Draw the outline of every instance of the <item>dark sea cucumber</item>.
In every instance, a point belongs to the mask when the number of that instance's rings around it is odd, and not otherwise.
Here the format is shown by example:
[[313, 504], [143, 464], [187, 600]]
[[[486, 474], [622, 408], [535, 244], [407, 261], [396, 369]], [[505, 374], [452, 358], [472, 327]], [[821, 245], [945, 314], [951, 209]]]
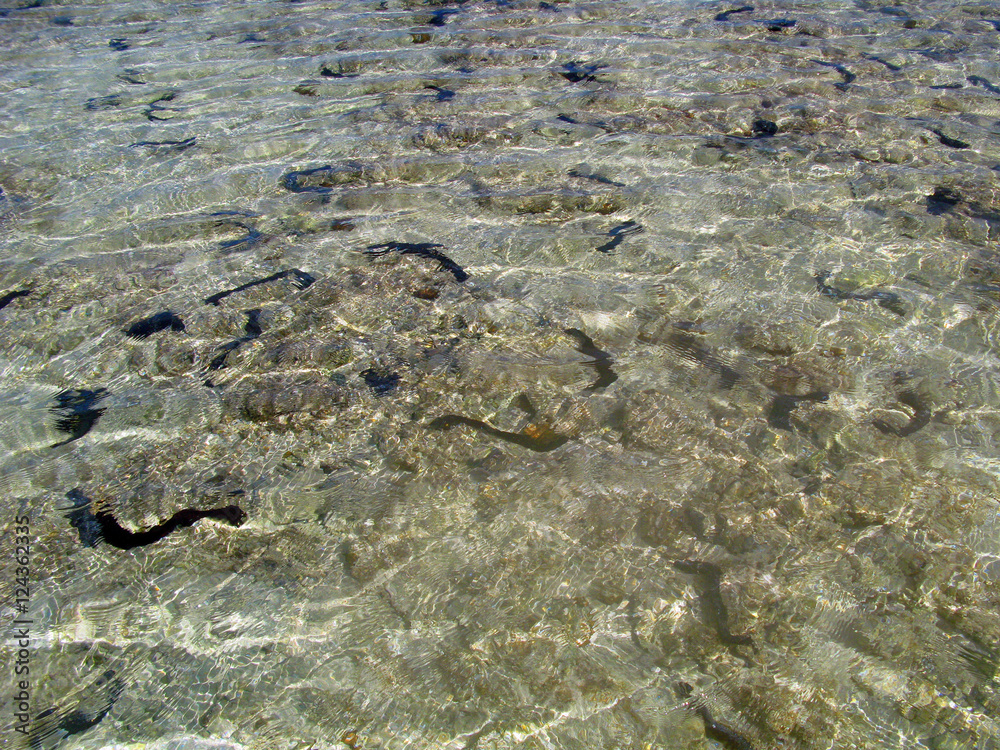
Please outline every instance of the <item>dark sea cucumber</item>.
[[340, 70], [335, 71], [328, 66], [322, 65], [320, 71], [320, 75], [326, 77], [339, 79], [352, 78], [358, 77], [356, 74], [346, 74]]
[[254, 228], [242, 222], [229, 222], [233, 225], [241, 228], [247, 231], [246, 236], [233, 240], [224, 241], [219, 243], [219, 248], [230, 253], [240, 252], [244, 252], [251, 249], [262, 242], [267, 237]]
[[753, 137], [758, 139], [763, 138], [770, 138], [777, 134], [778, 130], [777, 124], [772, 121], [764, 119], [756, 119], [752, 125]]
[[[243, 311], [248, 316], [244, 327], [245, 335], [219, 347], [219, 352], [211, 361], [208, 366], [208, 371], [216, 371], [226, 367], [228, 356], [242, 345], [259, 337], [262, 332], [259, 319], [260, 312], [262, 311], [258, 308]], [[212, 380], [206, 380], [204, 384], [208, 387], [214, 387]]]
[[111, 512], [106, 510], [93, 511], [93, 503], [77, 488], [67, 493], [67, 497], [73, 504], [66, 516], [77, 531], [84, 547], [95, 547], [101, 543], [123, 550], [129, 550], [159, 541], [177, 529], [191, 526], [203, 518], [212, 518], [223, 521], [232, 526], [239, 527], [245, 522], [247, 514], [237, 505], [204, 510], [185, 508], [178, 511], [165, 521], [143, 531], [133, 532], [122, 526]]
[[931, 195], [926, 196], [926, 202], [927, 212], [932, 215], [941, 215], [949, 211], [955, 206], [961, 203], [962, 199], [958, 193], [948, 188], [936, 187]]
[[975, 76], [968, 76], [966, 81], [976, 86], [980, 86], [993, 94], [1000, 95], [1000, 87], [998, 87], [983, 77], [973, 75]]
[[446, 26], [448, 16], [459, 13], [459, 9], [449, 8], [437, 8], [432, 14], [428, 21], [429, 25], [440, 27]]
[[766, 26], [769, 31], [774, 33], [783, 31], [787, 29], [792, 28], [796, 25], [797, 21], [793, 19], [781, 18], [776, 19], [760, 21]]
[[752, 12], [756, 9], [752, 6], [746, 5], [741, 7], [719, 13], [713, 19], [718, 22], [725, 22], [730, 20], [730, 16], [734, 14]]
[[844, 81], [834, 84], [836, 88], [846, 89], [846, 87], [856, 79], [856, 75], [854, 74], [841, 64], [816, 59], [812, 59], [812, 61], [824, 66], [833, 68], [841, 75]]
[[809, 401], [820, 403], [828, 401], [829, 393], [821, 390], [817, 390], [801, 396], [780, 394], [775, 397], [768, 412], [767, 420], [770, 426], [788, 431], [793, 429], [790, 420], [792, 411], [803, 401]]
[[381, 397], [395, 390], [399, 383], [400, 377], [397, 373], [373, 368], [369, 368], [359, 373], [366, 383], [376, 396]]
[[30, 295], [31, 291], [30, 289], [23, 289], [5, 293], [4, 295], [0, 296], [0, 311], [6, 307], [17, 298], [26, 297]]
[[938, 136], [939, 142], [946, 146], [956, 149], [967, 149], [972, 146], [968, 143], [945, 135], [941, 130], [934, 128], [928, 128], [928, 130]]
[[616, 187], [628, 187], [623, 183], [614, 181], [596, 174], [588, 173], [584, 173], [576, 169], [571, 169], [568, 173], [569, 176], [591, 180], [603, 184]]
[[609, 133], [612, 132], [611, 128], [606, 122], [597, 120], [587, 121], [580, 120], [564, 113], [560, 113], [555, 119], [569, 124], [590, 126], [602, 129]]
[[[754, 750], [753, 744], [744, 736], [729, 725], [716, 720], [702, 698], [688, 700], [682, 705], [698, 714], [704, 723], [706, 736], [734, 750]], [[693, 689], [687, 682], [679, 682], [676, 689], [679, 696], [686, 699], [692, 695]]]
[[[55, 734], [62, 733], [60, 739], [87, 731], [102, 721], [114, 706], [124, 689], [124, 682], [117, 676], [115, 670], [106, 670], [89, 688], [82, 701], [72, 710], [53, 708], [42, 711], [34, 718], [28, 740], [32, 750], [43, 748], [43, 740]], [[102, 688], [106, 689], [103, 695], [94, 694]]]
[[165, 141], [142, 141], [131, 144], [130, 147], [143, 147], [148, 148], [154, 151], [172, 151], [181, 152], [196, 145], [196, 137], [192, 137], [178, 141], [169, 140]]
[[89, 111], [98, 111], [116, 108], [121, 106], [123, 102], [122, 96], [118, 94], [106, 95], [108, 96], [90, 98], [85, 103], [85, 109]]
[[168, 328], [174, 331], [181, 331], [186, 330], [183, 321], [171, 311], [166, 310], [134, 323], [124, 331], [126, 335], [135, 338], [147, 338], [153, 334]]
[[148, 104], [144, 113], [147, 119], [152, 122], [167, 121], [173, 119], [169, 117], [160, 117], [155, 113], [170, 111], [177, 111], [172, 108], [164, 106], [160, 103], [173, 101], [177, 96], [177, 92], [165, 92]]
[[295, 268], [277, 272], [267, 277], [248, 282], [237, 287], [214, 294], [204, 299], [204, 303], [218, 306], [220, 301], [233, 294], [244, 291], [253, 287], [292, 276], [294, 286], [300, 290], [306, 289], [316, 281], [315, 277], [308, 273]]
[[906, 406], [910, 407], [913, 411], [908, 423], [899, 429], [881, 420], [874, 420], [873, 424], [881, 433], [905, 437], [915, 433], [930, 423], [934, 413], [915, 391], [904, 391], [898, 395], [898, 401]]
[[876, 56], [871, 56], [867, 58], [873, 61], [878, 62], [883, 65], [889, 70], [893, 72], [897, 72], [902, 70], [901, 66], [896, 65], [891, 63], [880, 57]]
[[289, 191], [297, 193], [316, 193], [325, 195], [331, 193], [333, 189], [329, 184], [325, 184], [322, 178], [317, 184], [303, 184], [303, 178], [308, 178], [314, 175], [328, 175], [332, 173], [333, 169], [332, 165], [324, 165], [324, 166], [306, 170], [291, 171], [285, 174], [282, 179], [282, 186]]
[[135, 70], [126, 70], [122, 73], [116, 74], [116, 78], [131, 85], [147, 85], [147, 82], [141, 79], [142, 73]]
[[427, 427], [433, 429], [448, 430], [457, 425], [466, 425], [484, 433], [538, 452], [547, 452], [560, 447], [568, 442], [569, 438], [554, 432], [545, 425], [531, 425], [519, 434], [500, 430], [480, 420], [459, 415], [450, 414], [438, 417], [427, 423]]
[[737, 635], [730, 632], [728, 611], [721, 592], [722, 571], [718, 566], [710, 562], [694, 560], [675, 560], [672, 565], [682, 573], [695, 575], [699, 591], [699, 597], [704, 609], [706, 619], [715, 630], [720, 640], [729, 645], [753, 645], [752, 637], [745, 634]]
[[435, 85], [427, 85], [423, 88], [437, 92], [436, 100], [442, 102], [452, 100], [455, 96], [455, 92]]
[[558, 73], [568, 81], [572, 83], [589, 82], [597, 82], [598, 80], [594, 74], [599, 70], [607, 66], [596, 64], [590, 65], [586, 65], [576, 61], [572, 61], [563, 65], [563, 70]]
[[682, 329], [672, 333], [666, 343], [668, 347], [683, 358], [700, 364], [720, 376], [720, 385], [725, 390], [731, 390], [744, 376], [731, 367], [697, 342], [695, 337], [683, 331], [683, 324], [677, 323], [675, 327]]
[[361, 252], [370, 257], [379, 257], [394, 251], [404, 255], [410, 254], [434, 260], [439, 263], [439, 270], [446, 270], [452, 273], [457, 282], [464, 282], [469, 278], [469, 274], [458, 264], [438, 249], [444, 246], [436, 243], [422, 243], [391, 242], [371, 245]]
[[[208, 372], [220, 370], [226, 367], [228, 355], [237, 349], [249, 339], [244, 337], [226, 343], [219, 347], [219, 353], [210, 362], [207, 368]], [[209, 387], [214, 387], [212, 380], [206, 380], [205, 385]]]
[[1000, 224], [1000, 213], [987, 207], [976, 201], [964, 199], [958, 192], [950, 188], [942, 187], [936, 187], [931, 195], [926, 196], [926, 208], [928, 213], [935, 216], [944, 214], [949, 212], [957, 206], [964, 204], [967, 208], [967, 214], [973, 218], [983, 220], [992, 225]]
[[704, 722], [706, 736], [725, 745], [733, 750], [754, 750], [753, 745], [747, 738], [730, 726], [716, 720], [706, 705], [699, 705], [695, 710]]
[[262, 331], [259, 318], [261, 311], [258, 307], [244, 311], [247, 316], [247, 320], [244, 327], [245, 335], [245, 340], [251, 340], [257, 338], [261, 335]]
[[98, 388], [94, 390], [84, 390], [72, 389], [63, 391], [55, 396], [55, 403], [50, 407], [50, 411], [58, 417], [55, 426], [57, 430], [68, 433], [70, 437], [51, 446], [53, 448], [67, 444], [81, 438], [89, 432], [104, 412], [105, 408], [96, 408], [97, 404], [109, 395], [105, 388]]
[[614, 361], [608, 353], [598, 348], [590, 337], [578, 329], [574, 328], [568, 328], [563, 331], [576, 341], [578, 352], [593, 359], [586, 364], [596, 369], [597, 379], [584, 392], [590, 392], [605, 388], [615, 382], [619, 376], [611, 369]]
[[608, 233], [611, 238], [608, 242], [596, 248], [598, 252], [609, 253], [623, 241], [626, 236], [637, 234], [644, 231], [642, 226], [634, 221], [629, 220], [611, 229]]
[[897, 315], [902, 316], [906, 315], [906, 309], [898, 294], [876, 290], [863, 294], [841, 290], [826, 283], [832, 275], [830, 272], [824, 271], [819, 273], [814, 276], [819, 294], [839, 301], [844, 300], [875, 301], [877, 305], [884, 308]]

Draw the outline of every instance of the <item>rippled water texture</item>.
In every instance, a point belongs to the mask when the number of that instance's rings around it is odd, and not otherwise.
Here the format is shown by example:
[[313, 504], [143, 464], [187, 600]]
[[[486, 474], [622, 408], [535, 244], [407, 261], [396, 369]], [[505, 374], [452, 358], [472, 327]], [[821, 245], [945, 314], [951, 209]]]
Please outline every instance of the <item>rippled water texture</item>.
[[[410, 748], [1000, 748], [1000, 586], [998, 322], [1000, 315], [1000, 4], [837, 2], [549, 2], [42, 2], [4, 9], [0, 18], [0, 485], [4, 530], [4, 685], [14, 685], [15, 615], [31, 618], [29, 738], [15, 731], [13, 687], [0, 697], [10, 747], [255, 749]], [[30, 603], [16, 612], [15, 516], [30, 517]]]

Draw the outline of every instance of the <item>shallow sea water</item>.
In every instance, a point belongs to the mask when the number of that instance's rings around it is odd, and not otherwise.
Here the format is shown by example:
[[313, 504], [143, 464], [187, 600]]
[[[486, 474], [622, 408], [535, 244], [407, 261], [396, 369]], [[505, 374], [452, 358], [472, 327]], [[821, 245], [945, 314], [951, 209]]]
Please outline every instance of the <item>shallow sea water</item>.
[[[1000, 314], [1000, 3], [765, 2], [750, 10], [720, 2], [406, 2], [47, 2], [3, 10], [0, 25], [0, 498], [3, 508], [4, 665], [18, 656], [14, 617], [31, 618], [29, 736], [16, 732], [14, 688], [0, 695], [4, 746], [42, 748], [356, 748], [1000, 748], [1000, 585], [998, 322]], [[206, 510], [237, 503], [247, 516], [238, 527], [208, 517], [135, 549], [85, 545], [93, 529], [70, 513], [109, 513], [132, 532], [156, 526], [184, 508]], [[16, 612], [15, 516], [31, 519], [30, 602]], [[136, 322], [168, 310], [184, 322], [140, 338], [125, 334]]]

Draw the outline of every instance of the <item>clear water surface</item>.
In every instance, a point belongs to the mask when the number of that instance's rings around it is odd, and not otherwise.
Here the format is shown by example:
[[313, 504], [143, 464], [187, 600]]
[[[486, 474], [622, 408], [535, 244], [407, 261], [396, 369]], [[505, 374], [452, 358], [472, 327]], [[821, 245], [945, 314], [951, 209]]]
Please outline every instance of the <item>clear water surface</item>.
[[[5, 666], [16, 658], [14, 518], [30, 517], [31, 737], [15, 732], [13, 688], [0, 698], [10, 748], [454, 748], [1000, 748], [1000, 586], [998, 322], [1000, 311], [1000, 3], [762, 2], [619, 1], [67, 2], [9, 3], [0, 18], [0, 473], [4, 550]], [[108, 544], [108, 518], [133, 535], [183, 513], [235, 505], [247, 515], [241, 526], [210, 516], [127, 550]]]

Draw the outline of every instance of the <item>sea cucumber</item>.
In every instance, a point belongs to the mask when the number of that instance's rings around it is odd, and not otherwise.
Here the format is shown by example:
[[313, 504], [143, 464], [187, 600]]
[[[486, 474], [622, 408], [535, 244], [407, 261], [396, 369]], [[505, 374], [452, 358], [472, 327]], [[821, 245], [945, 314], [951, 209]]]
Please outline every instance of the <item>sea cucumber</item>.
[[757, 119], [752, 123], [753, 138], [766, 138], [773, 137], [778, 131], [778, 127], [776, 123], [765, 119]]
[[968, 76], [967, 81], [974, 85], [982, 87], [991, 93], [1000, 95], [1000, 88], [994, 85], [986, 79], [980, 76]]
[[459, 265], [443, 253], [436, 249], [444, 246], [436, 243], [420, 243], [391, 242], [368, 246], [362, 253], [370, 257], [379, 257], [394, 251], [404, 255], [411, 254], [439, 261], [439, 270], [446, 270], [452, 273], [457, 282], [464, 282], [469, 278], [469, 274]]
[[780, 394], [775, 397], [772, 403], [767, 416], [768, 424], [778, 429], [792, 431], [792, 425], [790, 421], [791, 413], [802, 401], [812, 401], [820, 404], [829, 400], [829, 393], [821, 390], [817, 390], [802, 396]]
[[285, 174], [282, 179], [282, 184], [287, 190], [297, 193], [316, 193], [325, 195], [332, 192], [332, 188], [321, 180], [318, 184], [302, 184], [302, 178], [307, 178], [313, 175], [331, 174], [334, 171], [332, 165], [324, 165], [324, 166], [306, 170], [291, 171]]
[[450, 414], [438, 417], [427, 423], [427, 428], [447, 430], [454, 426], [461, 424], [469, 426], [487, 434], [538, 452], [545, 452], [553, 450], [567, 443], [569, 438], [554, 432], [545, 425], [531, 425], [519, 434], [500, 430], [480, 420], [459, 415]]
[[44, 739], [60, 731], [64, 733], [60, 740], [68, 736], [81, 733], [95, 726], [103, 720], [117, 701], [124, 689], [124, 684], [115, 671], [109, 669], [96, 679], [89, 688], [89, 692], [107, 686], [105, 696], [91, 700], [92, 696], [87, 694], [74, 710], [68, 711], [58, 708], [50, 708], [39, 713], [34, 719], [29, 736], [29, 745], [34, 750], [42, 748]]
[[614, 373], [611, 367], [614, 361], [608, 353], [598, 348], [590, 337], [578, 329], [574, 328], [563, 329], [565, 333], [577, 342], [577, 351], [594, 359], [584, 364], [596, 368], [597, 378], [584, 392], [589, 392], [604, 388], [618, 380], [618, 375]]
[[82, 390], [74, 389], [62, 391], [55, 396], [55, 403], [49, 410], [58, 417], [55, 426], [57, 430], [68, 433], [70, 437], [51, 446], [53, 448], [67, 444], [80, 438], [87, 434], [104, 412], [105, 408], [95, 408], [97, 403], [104, 399], [108, 395], [108, 391], [104, 388], [98, 388], [94, 390]]
[[125, 330], [125, 334], [134, 338], [146, 338], [155, 333], [169, 328], [174, 331], [181, 331], [186, 330], [183, 321], [171, 311], [167, 310], [138, 321]]
[[127, 70], [122, 73], [116, 74], [116, 78], [131, 85], [146, 85], [147, 82], [138, 77], [143, 73], [133, 70]]
[[192, 137], [178, 141], [142, 141], [131, 144], [131, 147], [145, 147], [153, 149], [155, 151], [175, 151], [179, 152], [196, 145], [196, 137]]
[[569, 176], [591, 180], [606, 185], [618, 187], [627, 187], [624, 183], [614, 181], [596, 174], [591, 174], [583, 173], [576, 169], [571, 169], [568, 173]]
[[269, 276], [243, 284], [235, 288], [216, 293], [204, 299], [204, 303], [218, 306], [221, 300], [231, 295], [262, 284], [288, 277], [293, 277], [293, 285], [300, 290], [306, 289], [317, 280], [312, 275], [299, 269], [293, 268], [278, 272]]
[[155, 543], [179, 528], [188, 527], [204, 518], [215, 518], [238, 528], [245, 522], [247, 515], [239, 506], [233, 505], [205, 510], [185, 508], [178, 511], [165, 521], [143, 531], [133, 532], [122, 526], [110, 511], [100, 510], [94, 513], [92, 501], [77, 488], [67, 493], [67, 498], [74, 503], [66, 516], [77, 531], [84, 547], [95, 547], [102, 542], [119, 549], [128, 550]]
[[433, 12], [428, 22], [431, 25], [441, 27], [446, 25], [448, 16], [459, 12], [458, 9], [448, 8], [439, 8]]
[[704, 608], [706, 618], [714, 629], [722, 642], [731, 645], [752, 645], [752, 638], [746, 634], [738, 635], [732, 633], [729, 628], [728, 613], [720, 588], [722, 575], [721, 569], [713, 563], [694, 560], [678, 560], [673, 562], [673, 566], [682, 573], [694, 575], [698, 583], [700, 599]]
[[85, 109], [89, 111], [97, 111], [115, 108], [121, 106], [123, 100], [121, 96], [116, 94], [106, 96], [90, 98], [85, 103]]
[[876, 56], [871, 56], [867, 58], [873, 61], [878, 62], [883, 65], [889, 70], [895, 72], [902, 70], [901, 66], [896, 65], [889, 62], [880, 57]]
[[875, 301], [880, 306], [900, 316], [904, 316], [907, 312], [899, 296], [894, 293], [876, 290], [865, 294], [847, 292], [827, 284], [826, 282], [831, 276], [831, 272], [823, 271], [814, 276], [818, 291], [824, 296], [837, 300]]
[[340, 79], [358, 77], [354, 74], [346, 74], [341, 71], [335, 71], [325, 65], [320, 68], [320, 75], [327, 77]]
[[609, 253], [623, 241], [626, 236], [637, 234], [643, 232], [643, 227], [637, 223], [629, 220], [611, 229], [608, 233], [611, 238], [608, 242], [596, 248], [598, 252]]
[[386, 370], [378, 370], [374, 368], [369, 368], [359, 373], [366, 383], [376, 396], [380, 397], [389, 393], [395, 389], [398, 385], [400, 377], [397, 373], [390, 372]]
[[561, 76], [572, 83], [589, 82], [596, 82], [597, 78], [594, 74], [599, 70], [606, 66], [600, 65], [585, 65], [576, 61], [572, 61], [563, 65], [563, 70], [559, 72]]
[[442, 102], [452, 100], [455, 96], [455, 92], [435, 85], [427, 85], [423, 88], [437, 92], [436, 100]]
[[[215, 371], [226, 367], [228, 355], [244, 344], [259, 337], [262, 332], [259, 320], [260, 308], [243, 311], [248, 316], [244, 329], [246, 335], [222, 345], [219, 349], [220, 353], [209, 362], [208, 371]], [[204, 384], [208, 387], [214, 387], [212, 380], [206, 380]]]
[[612, 132], [611, 127], [606, 122], [600, 121], [582, 121], [564, 113], [560, 113], [555, 119], [569, 124], [590, 126], [602, 129], [609, 133]]
[[704, 722], [706, 736], [735, 750], [753, 750], [753, 745], [747, 738], [731, 727], [715, 720], [706, 705], [699, 705], [695, 710]]
[[[720, 385], [725, 390], [731, 390], [743, 376], [737, 371], [715, 356], [708, 350], [698, 344], [691, 334], [678, 331], [671, 334], [667, 342], [667, 346], [685, 359], [699, 363], [720, 376]], [[683, 329], [683, 323], [676, 323], [675, 327]]]
[[882, 433], [905, 437], [915, 433], [927, 425], [934, 414], [914, 391], [904, 391], [897, 396], [899, 402], [913, 409], [913, 413], [908, 423], [902, 427], [898, 428], [880, 420], [874, 420], [873, 425]]
[[24, 289], [22, 290], [12, 291], [0, 296], [0, 310], [1, 310], [11, 303], [15, 299], [30, 295], [31, 291], [30, 289]]
[[926, 200], [927, 212], [932, 215], [941, 215], [947, 212], [952, 208], [962, 202], [961, 197], [954, 191], [948, 188], [936, 187], [931, 195], [926, 196]]
[[844, 89], [857, 78], [855, 74], [854, 74], [841, 64], [816, 59], [812, 59], [812, 61], [824, 66], [833, 68], [842, 75], [844, 81], [834, 84], [836, 88]]
[[243, 252], [251, 249], [262, 241], [266, 236], [254, 228], [242, 222], [227, 222], [230, 224], [246, 230], [247, 235], [238, 239], [225, 241], [219, 243], [219, 248], [232, 253], [239, 252]]
[[166, 92], [148, 104], [144, 114], [149, 121], [168, 121], [173, 118], [166, 118], [157, 116], [155, 112], [172, 111], [173, 108], [161, 106], [160, 103], [172, 101], [177, 97], [177, 92]]
[[939, 142], [946, 146], [956, 149], [966, 149], [970, 148], [970, 144], [960, 140], [952, 138], [944, 134], [941, 130], [934, 128], [928, 128], [928, 130], [938, 136]]
[[767, 27], [768, 31], [775, 32], [779, 32], [795, 26], [797, 22], [793, 19], [779, 18], [776, 19], [761, 21]]
[[751, 12], [755, 10], [753, 6], [746, 5], [741, 7], [719, 13], [714, 18], [715, 21], [722, 22], [729, 21], [729, 16], [740, 13]]

